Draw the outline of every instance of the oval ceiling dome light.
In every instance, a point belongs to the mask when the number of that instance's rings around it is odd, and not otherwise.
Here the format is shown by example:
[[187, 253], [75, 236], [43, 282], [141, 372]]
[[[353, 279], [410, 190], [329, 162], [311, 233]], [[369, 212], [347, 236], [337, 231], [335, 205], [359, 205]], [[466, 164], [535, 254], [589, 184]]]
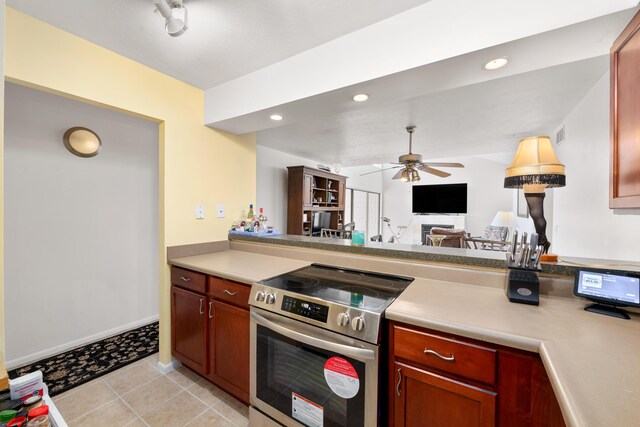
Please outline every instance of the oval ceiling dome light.
[[369, 96], [367, 94], [361, 93], [363, 94], [357, 94], [352, 97], [353, 101], [358, 102], [363, 102], [368, 100]]
[[505, 66], [509, 62], [509, 58], [507, 57], [500, 57], [502, 58], [497, 58], [489, 61], [485, 64], [483, 68], [490, 71], [499, 69]]
[[274, 114], [270, 116], [270, 119], [275, 121], [279, 121], [283, 120], [283, 116], [279, 114]]
[[87, 158], [96, 156], [100, 151], [102, 143], [98, 135], [90, 129], [82, 127], [72, 127], [65, 132], [63, 136], [63, 142], [68, 151], [77, 156]]

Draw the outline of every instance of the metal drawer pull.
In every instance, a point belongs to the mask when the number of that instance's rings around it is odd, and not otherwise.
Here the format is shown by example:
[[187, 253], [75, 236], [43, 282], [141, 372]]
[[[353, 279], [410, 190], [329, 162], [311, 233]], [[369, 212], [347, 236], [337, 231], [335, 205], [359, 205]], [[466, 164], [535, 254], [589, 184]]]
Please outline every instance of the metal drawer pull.
[[205, 300], [201, 299], [200, 300], [200, 307], [199, 311], [200, 310], [199, 314], [201, 315], [204, 314], [203, 307], [203, 301]]
[[188, 282], [192, 279], [188, 278], [183, 277], [185, 276], [180, 276], [180, 279], [184, 281], [184, 282]]
[[398, 368], [397, 373], [398, 371], [398, 381], [396, 386], [396, 390], [397, 396], [400, 396], [400, 387], [402, 379], [401, 370], [401, 368]]
[[224, 292], [225, 293], [231, 296], [234, 296], [238, 293], [236, 292], [230, 292], [230, 291], [225, 289]]
[[212, 308], [212, 302], [209, 302], [209, 308], [208, 315], [209, 319], [213, 318], [213, 316], [211, 312]]
[[452, 353], [451, 356], [444, 356], [435, 351], [425, 348], [424, 353], [427, 354], [432, 354], [438, 357], [443, 360], [448, 361], [454, 361], [455, 359], [455, 357]]

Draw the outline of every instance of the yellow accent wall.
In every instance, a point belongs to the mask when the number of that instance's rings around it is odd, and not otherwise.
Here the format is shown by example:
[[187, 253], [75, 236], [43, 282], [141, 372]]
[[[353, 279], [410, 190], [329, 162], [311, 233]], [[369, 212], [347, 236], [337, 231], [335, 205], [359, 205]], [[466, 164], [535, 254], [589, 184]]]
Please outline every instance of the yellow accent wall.
[[[160, 325], [160, 359], [164, 364], [170, 361], [170, 291], [169, 270], [166, 262], [166, 247], [170, 246], [226, 239], [228, 226], [233, 215], [255, 200], [255, 181], [256, 161], [255, 134], [238, 136], [211, 129], [203, 125], [204, 92], [196, 88], [92, 43], [7, 7], [5, 39], [5, 80], [157, 121], [160, 127], [159, 138], [159, 219], [160, 299], [159, 303]], [[195, 208], [196, 204], [204, 204], [206, 215], [204, 220], [195, 220]], [[228, 218], [216, 218], [215, 209], [216, 204], [224, 204]]]

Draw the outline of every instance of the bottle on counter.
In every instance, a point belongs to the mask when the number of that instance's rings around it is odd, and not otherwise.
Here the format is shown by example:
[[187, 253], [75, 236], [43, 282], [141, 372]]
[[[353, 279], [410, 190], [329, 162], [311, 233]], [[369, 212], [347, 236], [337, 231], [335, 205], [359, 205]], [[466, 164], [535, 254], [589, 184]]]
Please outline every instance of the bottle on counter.
[[262, 207], [260, 208], [259, 209], [259, 214], [256, 221], [256, 232], [265, 232], [266, 230], [266, 217], [264, 216], [264, 212]]
[[251, 221], [255, 219], [255, 217], [253, 209], [253, 204], [250, 204], [249, 209], [248, 216], [247, 214], [247, 219]]

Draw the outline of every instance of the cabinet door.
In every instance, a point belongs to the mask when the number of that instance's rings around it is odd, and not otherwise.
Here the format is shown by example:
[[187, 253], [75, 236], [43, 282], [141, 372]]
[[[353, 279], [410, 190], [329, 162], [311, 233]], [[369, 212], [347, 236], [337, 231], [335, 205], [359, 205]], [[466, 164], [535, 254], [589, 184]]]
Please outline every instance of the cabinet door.
[[394, 427], [491, 427], [495, 426], [496, 394], [491, 392], [426, 371], [411, 367], [403, 364], [394, 363], [395, 381], [391, 390], [394, 395]]
[[346, 187], [346, 183], [343, 179], [339, 181], [338, 190], [338, 207], [341, 209], [345, 209], [345, 201]]
[[207, 325], [205, 313], [206, 305], [206, 296], [172, 286], [172, 354], [185, 365], [189, 367], [195, 371], [204, 375], [207, 373], [207, 360], [206, 356], [207, 342]]
[[638, 74], [640, 63], [640, 13], [638, 13], [620, 35], [611, 48], [611, 120], [610, 131], [611, 135], [610, 176], [610, 208], [640, 208], [640, 174], [638, 174], [638, 165], [640, 161], [640, 98], [640, 81]]
[[303, 191], [303, 205], [306, 207], [312, 206], [313, 183], [313, 175], [304, 174]]
[[236, 307], [226, 303], [215, 300], [210, 300], [212, 311], [210, 321], [210, 344], [209, 353], [210, 379], [241, 400], [249, 402], [249, 343], [250, 323], [248, 310]]

